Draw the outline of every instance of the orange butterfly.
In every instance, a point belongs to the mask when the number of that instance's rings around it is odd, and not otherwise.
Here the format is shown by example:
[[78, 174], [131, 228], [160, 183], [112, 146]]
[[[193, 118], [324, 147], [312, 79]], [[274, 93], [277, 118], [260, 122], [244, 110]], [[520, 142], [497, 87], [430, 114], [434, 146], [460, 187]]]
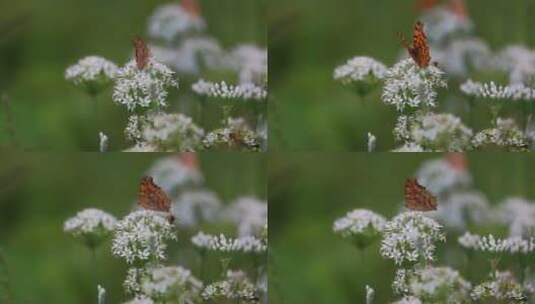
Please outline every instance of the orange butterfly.
[[171, 201], [167, 195], [159, 186], [155, 184], [152, 177], [148, 176], [144, 176], [141, 180], [140, 185], [138, 196], [138, 204], [143, 208], [149, 210], [164, 212], [169, 213], [169, 219], [170, 223], [174, 222], [174, 217], [170, 214], [171, 205]]
[[201, 11], [199, 3], [195, 0], [182, 0], [181, 3], [182, 8], [184, 8], [187, 12], [196, 17], [198, 17], [201, 15]]
[[403, 35], [401, 35], [401, 39], [402, 45], [406, 48], [413, 59], [417, 64], [420, 68], [424, 68], [428, 67], [431, 59], [430, 54], [429, 46], [427, 41], [427, 37], [424, 31], [424, 25], [419, 20], [415, 25], [413, 34], [413, 38], [412, 45], [409, 45], [407, 41]]
[[429, 211], [437, 209], [437, 198], [426, 189], [426, 188], [419, 184], [415, 178], [407, 178], [405, 185], [405, 207], [411, 210], [420, 211]]
[[150, 51], [147, 45], [143, 39], [139, 37], [135, 37], [133, 41], [133, 43], [135, 51], [135, 58], [138, 69], [142, 70], [145, 68], [149, 61], [150, 57]]

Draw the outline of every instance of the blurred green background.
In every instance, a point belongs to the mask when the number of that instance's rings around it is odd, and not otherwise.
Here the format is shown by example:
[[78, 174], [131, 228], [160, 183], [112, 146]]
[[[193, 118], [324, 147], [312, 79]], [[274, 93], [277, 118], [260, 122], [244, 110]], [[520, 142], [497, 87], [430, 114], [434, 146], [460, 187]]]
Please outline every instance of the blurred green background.
[[[96, 303], [96, 297], [90, 253], [81, 243], [63, 232], [63, 222], [83, 209], [91, 207], [102, 209], [120, 218], [130, 211], [137, 196], [139, 179], [154, 162], [167, 154], [125, 154], [115, 153], [97, 154], [93, 153], [47, 154], [2, 152], [0, 166], [0, 250], [7, 263], [9, 286], [13, 294], [13, 303], [39, 304], [44, 303]], [[200, 163], [207, 188], [213, 191], [226, 203], [242, 195], [252, 195], [264, 200], [267, 196], [266, 158], [261, 154], [233, 153], [205, 153], [200, 156]], [[126, 262], [112, 256], [110, 250], [111, 242], [107, 242], [97, 250], [97, 269], [99, 281], [107, 289], [108, 295], [107, 303], [121, 303], [125, 298], [122, 285], [126, 272]], [[178, 230], [178, 242], [169, 247], [168, 264], [179, 263], [193, 269], [197, 265], [189, 265], [184, 262], [186, 252], [183, 244], [190, 242], [188, 232]], [[2, 302], [4, 289], [5, 269], [0, 262], [0, 302]]]
[[[271, 0], [269, 8], [268, 20], [270, 64], [270, 108], [271, 148], [278, 150], [325, 150], [329, 151], [366, 150], [367, 132], [373, 132], [377, 137], [377, 151], [394, 149], [392, 132], [395, 122], [395, 111], [380, 102], [380, 88], [363, 101], [350, 90], [335, 82], [332, 76], [334, 68], [355, 55], [371, 56], [390, 66], [396, 63], [401, 47], [397, 32], [403, 32], [408, 37], [418, 16], [414, 0], [397, 1], [346, 0], [317, 1], [305, 0]], [[465, 0], [469, 14], [475, 25], [475, 34], [488, 42], [494, 51], [508, 44], [524, 44], [531, 47], [535, 47], [535, 20], [531, 15], [535, 8], [535, 0], [504, 1], [500, 0]], [[478, 115], [485, 115], [481, 119], [488, 126], [488, 111], [484, 107], [477, 109]], [[444, 94], [439, 92], [439, 103], [444, 100]], [[457, 87], [455, 83], [450, 83], [450, 87]]]
[[[357, 208], [369, 209], [390, 218], [399, 212], [403, 199], [403, 185], [406, 178], [414, 175], [423, 161], [442, 157], [442, 154], [417, 153], [409, 154], [381, 153], [274, 153], [269, 162], [270, 283], [270, 304], [317, 303], [365, 303], [365, 285], [371, 285], [376, 291], [376, 303], [387, 303], [393, 299], [391, 285], [395, 269], [392, 261], [384, 259], [378, 254], [379, 244], [373, 245], [360, 253], [349, 242], [334, 234], [332, 228], [334, 220]], [[493, 205], [507, 197], [522, 196], [535, 199], [534, 184], [535, 155], [498, 153], [468, 154], [469, 170], [473, 176], [474, 188], [482, 192]], [[471, 277], [461, 271], [466, 278], [479, 281], [489, 273], [489, 262], [479, 258], [470, 271]], [[438, 246], [437, 265], [447, 265], [458, 267], [466, 263], [462, 256], [445, 256], [443, 244]], [[448, 242], [455, 246], [456, 238], [448, 233]]]
[[[93, 105], [89, 97], [64, 79], [64, 71], [68, 66], [89, 55], [100, 55], [122, 66], [130, 57], [132, 52], [131, 39], [137, 35], [145, 35], [148, 18], [158, 5], [180, 1], [176, 0], [152, 0], [138, 1], [118, 0], [112, 1], [98, 0], [94, 1], [68, 0], [17, 0], [19, 1], [0, 1], [0, 95], [6, 94], [9, 98], [12, 124], [16, 135], [14, 143], [6, 131], [6, 115], [5, 102], [0, 106], [0, 146], [17, 145], [27, 150], [98, 150], [98, 130], [102, 131], [110, 136], [110, 149], [115, 150], [125, 147], [123, 131], [126, 123], [126, 114], [123, 108], [111, 102], [111, 88], [99, 96], [99, 114], [95, 118]], [[240, 43], [255, 43], [261, 46], [266, 46], [265, 0], [200, 0], [202, 11], [208, 25], [207, 33], [218, 39], [224, 48], [228, 48]], [[171, 92], [169, 111], [174, 112], [180, 107], [180, 97], [195, 79], [182, 79], [180, 91]]]

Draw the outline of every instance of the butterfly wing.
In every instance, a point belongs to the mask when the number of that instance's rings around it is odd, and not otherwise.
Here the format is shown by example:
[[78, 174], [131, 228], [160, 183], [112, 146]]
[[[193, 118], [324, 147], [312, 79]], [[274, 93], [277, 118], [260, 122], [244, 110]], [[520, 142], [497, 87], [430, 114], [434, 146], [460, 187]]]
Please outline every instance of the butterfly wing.
[[429, 46], [427, 41], [427, 37], [424, 31], [424, 25], [418, 20], [414, 28], [412, 45], [408, 47], [408, 52], [419, 67], [424, 68], [428, 67], [431, 59], [430, 54]]
[[153, 181], [152, 177], [146, 176], [141, 179], [138, 197], [138, 203], [142, 208], [150, 210], [166, 212], [170, 212], [170, 208], [171, 202], [169, 198], [165, 192], [158, 186]]
[[145, 68], [149, 61], [150, 55], [150, 51], [148, 47], [143, 39], [139, 37], [135, 37], [137, 38], [134, 38], [133, 43], [135, 51], [135, 58], [137, 67], [141, 70]]
[[432, 194], [424, 187], [419, 184], [415, 178], [408, 178], [405, 183], [405, 205], [408, 209], [418, 211], [429, 211], [437, 209], [437, 201], [436, 197]]

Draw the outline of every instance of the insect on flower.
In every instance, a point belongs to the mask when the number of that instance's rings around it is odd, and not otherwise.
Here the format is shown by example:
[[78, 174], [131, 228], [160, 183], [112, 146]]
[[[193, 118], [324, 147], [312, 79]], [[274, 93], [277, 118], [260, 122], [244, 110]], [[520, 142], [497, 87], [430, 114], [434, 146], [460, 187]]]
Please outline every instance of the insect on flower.
[[171, 201], [168, 196], [159, 186], [155, 184], [152, 177], [148, 176], [144, 176], [141, 180], [140, 185], [138, 196], [138, 202], [139, 206], [145, 209], [150, 210], [164, 212], [169, 213], [168, 218], [170, 223], [174, 223], [174, 216], [170, 212], [171, 205]]
[[411, 210], [418, 211], [431, 211], [437, 209], [437, 198], [423, 186], [419, 184], [415, 178], [407, 178], [405, 185], [405, 207]]
[[427, 37], [424, 31], [424, 26], [422, 22], [417, 21], [414, 28], [412, 45], [409, 44], [403, 34], [400, 34], [401, 43], [408, 51], [410, 55], [416, 63], [420, 68], [427, 68], [429, 65], [431, 59], [430, 54], [429, 46], [427, 41]]
[[143, 70], [145, 68], [149, 61], [150, 57], [150, 51], [147, 45], [143, 39], [139, 37], [135, 37], [133, 41], [133, 43], [135, 51], [135, 58], [137, 66], [139, 70]]

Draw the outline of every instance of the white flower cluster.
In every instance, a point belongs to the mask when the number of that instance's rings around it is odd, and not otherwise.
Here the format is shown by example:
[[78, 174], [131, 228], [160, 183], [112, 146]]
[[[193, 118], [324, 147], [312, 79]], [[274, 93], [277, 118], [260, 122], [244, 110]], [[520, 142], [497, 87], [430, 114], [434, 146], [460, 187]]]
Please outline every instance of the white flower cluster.
[[421, 21], [426, 25], [426, 33], [431, 43], [436, 45], [442, 44], [447, 40], [457, 35], [467, 34], [471, 32], [473, 28], [473, 24], [471, 20], [465, 16], [460, 16], [449, 7], [445, 5], [441, 6], [438, 6], [428, 11], [421, 17]]
[[101, 132], [99, 132], [99, 151], [102, 152], [106, 152], [108, 149], [108, 144], [109, 140], [107, 135], [105, 133]]
[[458, 169], [453, 166], [445, 159], [437, 159], [433, 160], [425, 161], [417, 171], [416, 176], [420, 183], [433, 193], [440, 196], [445, 193], [450, 192], [456, 189], [469, 187], [472, 183], [472, 175], [466, 170]]
[[178, 199], [173, 202], [171, 210], [172, 213], [175, 217], [178, 225], [185, 227], [192, 227], [196, 226], [202, 222], [214, 222], [217, 218], [222, 206], [220, 201], [214, 193], [207, 191], [190, 191], [182, 193]]
[[415, 143], [409, 142], [405, 143], [402, 146], [392, 150], [392, 152], [406, 153], [421, 152], [426, 152], [423, 147], [422, 147]]
[[386, 258], [391, 259], [398, 265], [405, 263], [415, 263], [421, 260], [429, 261], [433, 260], [433, 255], [436, 247], [434, 243], [438, 241], [445, 241], [445, 234], [441, 231], [442, 226], [432, 219], [426, 216], [421, 212], [410, 211], [399, 214], [387, 223], [383, 231], [383, 238], [380, 250], [381, 255]]
[[155, 183], [161, 187], [166, 193], [173, 195], [179, 188], [183, 188], [187, 186], [198, 186], [202, 184], [204, 180], [202, 173], [195, 165], [189, 164], [180, 156], [174, 155], [173, 156], [165, 157], [155, 162], [148, 171], [146, 175], [153, 177]]
[[137, 297], [129, 301], [123, 303], [126, 304], [154, 304], [154, 302], [152, 299], [145, 297]]
[[394, 304], [422, 304], [422, 301], [419, 299], [413, 296], [406, 296], [401, 299], [397, 301], [391, 303]]
[[416, 270], [410, 274], [407, 280], [407, 287], [408, 293], [419, 298], [426, 303], [466, 303], [468, 300], [471, 288], [471, 284], [462, 277], [459, 272], [448, 267], [423, 267]]
[[535, 237], [531, 237], [530, 239], [523, 239], [520, 237], [511, 237], [503, 239], [496, 238], [491, 233], [487, 236], [480, 236], [467, 232], [459, 238], [458, 241], [461, 246], [467, 249], [497, 254], [505, 253], [512, 254], [529, 254], [535, 252]]
[[192, 243], [198, 248], [205, 250], [229, 253], [251, 253], [260, 254], [266, 252], [268, 246], [263, 241], [255, 237], [251, 236], [236, 238], [227, 237], [223, 234], [217, 235], [211, 235], [200, 232], [191, 238]]
[[377, 140], [376, 136], [369, 132], [368, 131], [367, 138], [367, 144], [368, 152], [374, 152], [376, 148], [376, 142]]
[[421, 68], [417, 66], [412, 58], [401, 61], [388, 70], [384, 79], [385, 83], [383, 90], [382, 99], [384, 103], [395, 106], [398, 111], [402, 111], [407, 108], [432, 107], [436, 106], [437, 93], [435, 89], [447, 87], [447, 84], [444, 78], [444, 72], [432, 64], [426, 68]]
[[388, 68], [382, 63], [372, 58], [363, 56], [357, 56], [350, 59], [344, 64], [335, 68], [333, 78], [345, 85], [357, 82], [368, 82], [372, 84], [384, 78]]
[[96, 94], [106, 86], [112, 82], [116, 75], [118, 70], [117, 66], [112, 62], [98, 56], [89, 56], [79, 60], [76, 64], [66, 68], [65, 75], [66, 80], [72, 81], [76, 85], [82, 85], [92, 94]]
[[511, 84], [524, 84], [530, 86], [535, 85], [535, 51], [521, 45], [511, 45], [504, 48], [494, 59], [496, 68], [509, 73], [509, 79]]
[[221, 68], [224, 57], [224, 51], [215, 39], [206, 37], [188, 37], [177, 47], [150, 45], [150, 47], [152, 54], [158, 61], [163, 63], [179, 73], [184, 74], [196, 75], [200, 72], [202, 68], [213, 69]]
[[[429, 151], [462, 151], [466, 150], [472, 136], [472, 130], [464, 125], [459, 118], [451, 114], [435, 114], [430, 112], [416, 116], [406, 122], [403, 119], [399, 120], [394, 131], [399, 133], [394, 135], [398, 138], [403, 138], [420, 146]], [[406, 130], [402, 129], [406, 126]]]
[[228, 118], [224, 127], [210, 132], [206, 136], [203, 141], [203, 144], [206, 149], [219, 149], [223, 150], [227, 149], [234, 150], [257, 151], [261, 148], [261, 139], [259, 135], [248, 127], [244, 119], [242, 118]]
[[168, 42], [172, 42], [181, 36], [193, 32], [199, 32], [205, 29], [206, 25], [204, 20], [199, 16], [193, 14], [184, 9], [181, 5], [175, 4], [167, 4], [158, 7], [150, 18], [148, 25], [148, 32], [151, 37], [158, 39], [162, 39]]
[[112, 233], [115, 228], [117, 221], [115, 217], [99, 209], [89, 208], [79, 212], [73, 217], [64, 222], [64, 231], [71, 234], [76, 237], [81, 237], [87, 244], [89, 246], [93, 247], [97, 245], [108, 236]]
[[433, 54], [433, 58], [447, 74], [461, 77], [465, 77], [473, 70], [477, 71], [490, 69], [493, 65], [493, 60], [490, 47], [482, 39], [467, 37], [469, 38], [459, 38], [452, 41], [445, 48], [431, 48], [431, 53]]
[[483, 283], [474, 288], [471, 294], [473, 300], [483, 303], [497, 303], [520, 304], [527, 303], [527, 298], [521, 285], [517, 283], [512, 273], [508, 272], [499, 272], [497, 271], [491, 275], [491, 280]]
[[175, 78], [175, 73], [164, 65], [151, 58], [143, 69], [139, 69], [134, 59], [128, 62], [124, 67], [119, 69], [116, 76], [114, 89], [112, 97], [115, 103], [126, 106], [128, 111], [132, 111], [140, 109], [146, 109], [152, 106], [156, 108], [165, 107], [168, 94], [167, 89], [171, 87], [178, 87], [178, 82]]
[[447, 199], [440, 201], [440, 208], [430, 215], [436, 219], [447, 228], [459, 231], [464, 231], [469, 224], [482, 224], [487, 222], [492, 219], [490, 206], [486, 198], [481, 194], [477, 192], [455, 192], [448, 196]]
[[166, 240], [177, 240], [173, 227], [165, 216], [158, 212], [147, 210], [139, 210], [129, 214], [116, 224], [115, 234], [112, 245], [112, 252], [114, 255], [125, 259], [127, 263], [156, 261], [165, 259], [165, 251], [167, 247]]
[[149, 114], [143, 121], [140, 131], [141, 139], [150, 144], [158, 145], [165, 149], [170, 149], [174, 151], [194, 151], [199, 147], [204, 136], [204, 130], [196, 125], [191, 118], [179, 113], [175, 113], [171, 114], [167, 113], [154, 112]]
[[268, 221], [268, 210], [267, 203], [254, 197], [241, 197], [232, 203], [225, 211], [223, 216], [238, 227], [238, 235], [242, 237], [254, 235], [255, 236], [259, 236], [266, 225]]
[[267, 96], [267, 91], [264, 87], [258, 86], [252, 83], [247, 83], [236, 85], [230, 85], [223, 81], [219, 83], [206, 81], [201, 79], [192, 85], [192, 90], [200, 95], [217, 98], [228, 99], [258, 100], [265, 100]]
[[141, 293], [153, 299], [166, 299], [170, 298], [177, 299], [179, 303], [198, 303], [200, 300], [200, 294], [203, 288], [203, 283], [194, 276], [192, 275], [191, 271], [180, 266], [170, 266], [166, 267], [160, 267], [149, 269], [145, 276], [142, 277], [140, 281], [140, 289]]
[[460, 85], [460, 90], [467, 95], [478, 98], [482, 98], [502, 100], [535, 100], [535, 89], [527, 87], [523, 84], [499, 85], [492, 81], [488, 83], [475, 82], [470, 79]]
[[497, 217], [500, 222], [509, 226], [509, 236], [514, 237], [529, 237], [535, 235], [535, 203], [526, 200], [521, 198], [507, 198], [499, 207]]
[[243, 271], [228, 271], [225, 280], [213, 283], [205, 287], [202, 293], [202, 297], [208, 301], [227, 300], [232, 300], [238, 303], [255, 304], [259, 303], [259, 298], [256, 290], [254, 286], [247, 277]]
[[260, 85], [264, 84], [266, 82], [268, 73], [268, 53], [267, 49], [259, 47], [255, 45], [245, 44], [241, 44], [230, 51], [227, 60], [230, 66], [239, 73], [239, 79], [241, 84], [250, 83], [254, 83]]
[[136, 142], [137, 144], [141, 144], [141, 132], [140, 130], [141, 126], [140, 117], [137, 115], [131, 115], [128, 117], [128, 121], [124, 131], [125, 135], [127, 139]]
[[364, 209], [356, 209], [349, 212], [344, 216], [334, 221], [333, 227], [333, 231], [345, 238], [349, 238], [353, 240], [359, 248], [365, 247], [378, 238], [379, 238], [386, 224], [386, 219], [382, 216], [372, 211]]
[[507, 119], [497, 118], [495, 127], [493, 128], [483, 130], [477, 133], [472, 139], [472, 144], [474, 148], [491, 147], [498, 147], [513, 151], [524, 151], [528, 148], [528, 143], [523, 133], [516, 125], [515, 121], [512, 119]]

